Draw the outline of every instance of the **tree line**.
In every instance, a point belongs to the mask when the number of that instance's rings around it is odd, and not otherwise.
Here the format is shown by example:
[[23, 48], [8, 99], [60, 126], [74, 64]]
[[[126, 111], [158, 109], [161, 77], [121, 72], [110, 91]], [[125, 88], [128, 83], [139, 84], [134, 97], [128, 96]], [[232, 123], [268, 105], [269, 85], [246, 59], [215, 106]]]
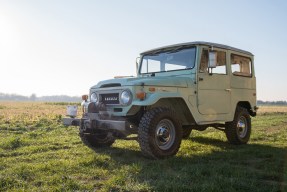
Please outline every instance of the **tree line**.
[[36, 94], [32, 94], [31, 96], [24, 96], [16, 94], [10, 94], [0, 93], [0, 101], [37, 101], [54, 102], [81, 102], [81, 97], [73, 96], [62, 95], [46, 96], [37, 97]]
[[287, 101], [266, 101], [258, 100], [257, 103], [257, 105], [287, 105]]

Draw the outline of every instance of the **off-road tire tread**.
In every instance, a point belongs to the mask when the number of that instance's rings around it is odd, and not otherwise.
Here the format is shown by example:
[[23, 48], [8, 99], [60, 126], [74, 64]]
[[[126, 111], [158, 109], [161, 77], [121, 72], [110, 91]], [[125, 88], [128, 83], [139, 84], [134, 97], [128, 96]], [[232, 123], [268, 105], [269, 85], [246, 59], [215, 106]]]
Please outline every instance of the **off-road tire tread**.
[[[141, 150], [142, 153], [145, 157], [153, 159], [161, 159], [169, 157], [175, 155], [178, 151], [180, 147], [182, 136], [182, 132], [181, 123], [177, 117], [176, 113], [172, 110], [170, 108], [164, 107], [156, 107], [158, 108], [153, 108], [146, 112], [143, 116], [140, 121], [138, 132], [138, 140]], [[175, 138], [175, 143], [171, 150], [172, 151], [164, 152], [164, 153], [160, 150], [155, 148], [151, 143], [153, 143], [154, 142], [152, 134], [154, 134], [153, 132], [153, 128], [157, 127], [157, 123], [163, 118], [165, 118], [170, 119], [173, 123], [175, 127], [177, 134]]]
[[192, 131], [192, 127], [184, 127], [183, 130], [182, 139], [188, 139]]
[[[236, 145], [245, 144], [249, 141], [250, 136], [251, 132], [251, 120], [250, 115], [246, 108], [245, 108], [238, 106], [237, 106], [233, 121], [230, 122], [226, 122], [226, 124], [225, 133], [229, 143]], [[237, 131], [236, 129], [239, 117], [242, 116], [242, 115], [246, 117], [247, 122], [249, 129], [247, 130], [247, 134], [245, 138], [243, 140], [239, 138], [238, 134], [237, 136]]]

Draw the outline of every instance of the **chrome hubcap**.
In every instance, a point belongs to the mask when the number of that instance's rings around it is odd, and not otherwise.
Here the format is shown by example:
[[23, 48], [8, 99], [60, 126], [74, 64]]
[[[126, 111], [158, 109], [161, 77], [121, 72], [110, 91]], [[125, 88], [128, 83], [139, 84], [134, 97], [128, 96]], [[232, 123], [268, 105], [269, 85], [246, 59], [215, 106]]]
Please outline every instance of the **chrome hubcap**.
[[241, 116], [238, 121], [237, 126], [237, 131], [240, 138], [244, 138], [246, 136], [248, 127], [247, 126], [247, 121], [245, 117], [243, 116]]
[[168, 150], [173, 144], [175, 140], [175, 128], [172, 122], [173, 121], [171, 121], [167, 119], [162, 119], [158, 124], [156, 128], [155, 140], [158, 147], [163, 150]]

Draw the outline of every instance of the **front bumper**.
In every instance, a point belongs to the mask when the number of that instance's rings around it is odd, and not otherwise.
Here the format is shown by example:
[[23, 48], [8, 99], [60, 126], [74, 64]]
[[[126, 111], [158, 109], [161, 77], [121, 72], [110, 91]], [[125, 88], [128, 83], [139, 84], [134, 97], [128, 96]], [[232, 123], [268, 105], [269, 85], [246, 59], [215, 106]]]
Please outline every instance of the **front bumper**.
[[98, 129], [109, 131], [123, 133], [121, 134], [127, 135], [129, 134], [128, 127], [129, 127], [127, 122], [122, 120], [106, 120], [100, 119], [99, 114], [97, 113], [87, 113], [84, 117], [80, 119], [78, 118], [63, 118], [63, 124], [66, 126], [80, 126], [80, 130], [82, 130], [84, 132], [92, 132]]

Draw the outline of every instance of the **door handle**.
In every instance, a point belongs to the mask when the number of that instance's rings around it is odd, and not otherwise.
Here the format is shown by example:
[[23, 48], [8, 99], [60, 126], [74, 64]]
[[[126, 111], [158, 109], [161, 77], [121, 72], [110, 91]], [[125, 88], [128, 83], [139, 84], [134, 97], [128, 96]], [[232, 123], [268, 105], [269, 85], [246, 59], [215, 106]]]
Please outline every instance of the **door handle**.
[[226, 89], [224, 90], [230, 92], [232, 90], [230, 89]]
[[199, 81], [203, 81], [203, 78], [199, 77]]

